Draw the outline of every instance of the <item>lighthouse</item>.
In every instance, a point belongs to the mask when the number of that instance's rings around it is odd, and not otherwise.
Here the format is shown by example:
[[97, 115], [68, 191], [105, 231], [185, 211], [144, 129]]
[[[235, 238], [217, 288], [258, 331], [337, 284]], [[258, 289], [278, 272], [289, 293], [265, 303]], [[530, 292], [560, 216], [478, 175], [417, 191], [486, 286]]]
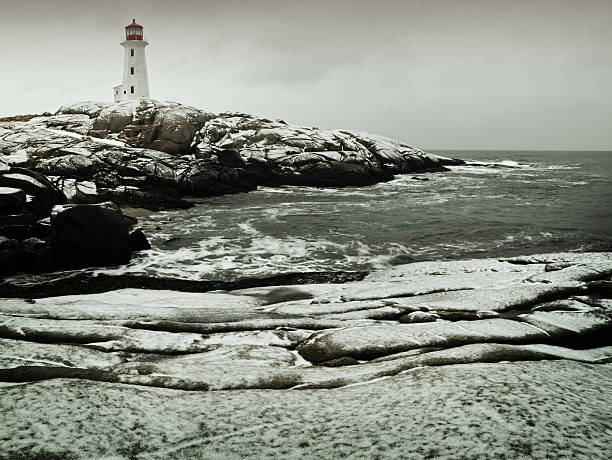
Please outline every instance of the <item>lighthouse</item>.
[[125, 37], [122, 37], [121, 46], [124, 46], [124, 62], [122, 84], [113, 88], [115, 102], [132, 99], [149, 98], [149, 89], [146, 63], [145, 48], [148, 44], [143, 33], [143, 26], [136, 23], [134, 18], [131, 23], [125, 27]]

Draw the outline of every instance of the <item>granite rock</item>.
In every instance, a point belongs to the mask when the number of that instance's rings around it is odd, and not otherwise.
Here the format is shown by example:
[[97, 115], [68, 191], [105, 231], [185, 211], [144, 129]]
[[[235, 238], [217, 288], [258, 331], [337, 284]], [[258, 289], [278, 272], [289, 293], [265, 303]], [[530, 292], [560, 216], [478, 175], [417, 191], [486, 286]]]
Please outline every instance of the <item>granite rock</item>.
[[[62, 107], [57, 113], [0, 122], [0, 150], [2, 161], [13, 166], [26, 166], [39, 172], [53, 176], [72, 202], [91, 202], [97, 198], [102, 201], [114, 196], [123, 199], [122, 204], [138, 205], [155, 209], [182, 207], [177, 201], [183, 196], [207, 196], [249, 191], [260, 185], [309, 185], [327, 187], [361, 186], [391, 180], [395, 174], [438, 171], [444, 171], [446, 165], [462, 164], [461, 160], [449, 159], [421, 151], [402, 142], [380, 136], [350, 131], [291, 126], [285, 123], [240, 113], [227, 113], [214, 114], [177, 103], [148, 100], [139, 100], [108, 104], [85, 102]], [[131, 195], [116, 192], [120, 187], [135, 187]]]

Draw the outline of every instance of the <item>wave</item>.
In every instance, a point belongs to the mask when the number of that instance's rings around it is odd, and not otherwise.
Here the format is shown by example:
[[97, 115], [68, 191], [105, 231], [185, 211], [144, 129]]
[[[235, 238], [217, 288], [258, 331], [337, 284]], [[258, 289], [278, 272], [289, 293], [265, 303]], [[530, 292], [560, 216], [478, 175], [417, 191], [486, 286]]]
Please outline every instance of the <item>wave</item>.
[[210, 238], [200, 241], [198, 245], [167, 250], [156, 248], [142, 253], [127, 265], [118, 268], [97, 270], [98, 273], [114, 274], [135, 273], [196, 280], [205, 279], [229, 279], [241, 277], [287, 272], [339, 269], [355, 263], [355, 259], [344, 254], [352, 252], [345, 245], [323, 239], [306, 239], [294, 237], [280, 238], [269, 236], [259, 236], [250, 238]]
[[534, 166], [531, 164], [523, 164], [513, 160], [488, 161], [476, 160], [466, 160], [466, 166], [480, 166], [492, 168], [528, 168]]
[[481, 160], [467, 159], [465, 165], [453, 166], [448, 166], [448, 168], [454, 171], [479, 171], [502, 170], [523, 170], [527, 169], [546, 170], [572, 170], [581, 168], [581, 163], [563, 164], [550, 164], [538, 162], [528, 163], [524, 163], [513, 160], [506, 159], [502, 160]]

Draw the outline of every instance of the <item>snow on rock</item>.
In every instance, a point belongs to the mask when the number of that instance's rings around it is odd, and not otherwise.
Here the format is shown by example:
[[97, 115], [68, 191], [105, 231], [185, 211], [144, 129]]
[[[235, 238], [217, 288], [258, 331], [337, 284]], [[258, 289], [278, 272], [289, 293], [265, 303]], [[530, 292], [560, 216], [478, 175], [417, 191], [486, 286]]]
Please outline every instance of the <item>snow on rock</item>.
[[110, 103], [99, 102], [89, 101], [85, 101], [66, 105], [61, 107], [56, 114], [84, 114], [91, 117], [95, 117], [104, 109], [111, 105]]
[[226, 292], [220, 291], [200, 293], [138, 289], [122, 289], [99, 294], [59, 296], [33, 300], [0, 299], [0, 337], [6, 351], [0, 364], [0, 381], [17, 382], [61, 378], [100, 380], [116, 385], [129, 384], [193, 390], [308, 388], [332, 388], [361, 384], [395, 376], [414, 368], [484, 362], [563, 359], [605, 364], [611, 360], [612, 307], [607, 286], [610, 275], [610, 253], [540, 255], [529, 259], [426, 262], [398, 266], [369, 275], [366, 279], [342, 284], [321, 284], [261, 287]]
[[0, 368], [5, 369], [21, 366], [54, 366], [88, 368], [104, 368], [122, 363], [123, 359], [114, 354], [102, 352], [81, 346], [72, 345], [29, 342], [20, 340], [0, 339]]
[[[91, 113], [90, 108], [69, 108], [67, 113], [35, 118], [27, 122], [0, 122], [0, 159], [11, 165], [24, 165], [46, 175], [92, 183], [97, 189], [98, 201], [112, 200], [117, 203], [153, 209], [180, 208], [191, 207], [189, 203], [181, 199], [181, 195], [204, 196], [217, 195], [253, 190], [255, 186], [241, 169], [229, 168], [210, 159], [195, 160], [193, 155], [173, 155], [141, 146], [163, 141], [166, 134], [176, 142], [180, 136], [173, 131], [184, 125], [183, 121], [175, 121], [178, 115], [158, 116], [159, 122], [168, 124], [172, 128], [151, 130], [151, 135], [159, 133], [160, 138], [151, 139], [134, 135], [128, 138], [122, 132], [118, 135], [109, 129], [101, 139], [94, 135], [101, 134], [93, 128], [97, 118], [91, 118], [85, 113], [76, 113], [79, 109]], [[171, 109], [160, 107], [161, 112]], [[112, 111], [110, 107], [103, 112]]]
[[546, 341], [549, 334], [528, 324], [504, 319], [485, 319], [470, 321], [438, 321], [431, 323], [424, 323], [354, 327], [316, 333], [307, 341], [299, 347], [300, 354], [306, 359], [314, 363], [318, 363], [343, 357], [351, 357], [357, 359], [370, 359], [389, 354], [425, 347], [445, 347], [473, 342], [491, 342], [522, 343]]
[[61, 296], [38, 299], [33, 303], [18, 299], [7, 299], [2, 301], [0, 312], [7, 314], [43, 319], [96, 320], [106, 321], [110, 320], [171, 321], [202, 323], [212, 323], [257, 317], [270, 317], [255, 310], [261, 303], [258, 299], [219, 292], [199, 293], [136, 289], [122, 289], [99, 294]]
[[546, 331], [550, 336], [562, 336], [579, 337], [583, 335], [612, 330], [612, 318], [607, 312], [594, 308], [589, 311], [536, 311], [519, 315], [522, 320], [539, 328]]
[[135, 329], [89, 321], [55, 320], [42, 320], [30, 318], [23, 318], [9, 317], [2, 315], [0, 319], [1, 336], [8, 338], [29, 341], [42, 341], [46, 342], [86, 344], [91, 347], [102, 350], [111, 351], [123, 351], [166, 354], [171, 353], [191, 353], [206, 350], [210, 348], [201, 334], [187, 333], [175, 333]]
[[519, 265], [540, 264], [566, 264], [570, 265], [581, 264], [612, 264], [612, 253], [608, 252], [565, 252], [563, 253], [557, 253], [537, 254], [526, 256], [522, 256], [498, 259], [501, 261]]
[[[231, 113], [214, 114], [170, 101], [132, 100], [111, 104], [85, 102], [64, 106], [55, 115], [46, 114], [23, 121], [0, 122], [0, 153], [7, 164], [25, 164], [43, 173], [95, 183], [101, 200], [108, 199], [155, 209], [182, 206], [156, 190], [169, 187], [178, 195], [211, 196], [252, 190], [259, 185], [363, 186], [389, 180], [396, 174], [446, 170], [445, 166], [463, 162], [420, 151], [396, 140], [374, 135], [349, 131], [292, 126], [280, 121], [274, 121], [245, 114]], [[121, 187], [136, 187], [138, 193], [127, 193]]]
[[4, 423], [4, 436], [0, 445], [7, 458], [266, 458], [285, 456], [298, 458], [324, 458], [344, 456], [350, 458], [539, 458], [608, 458], [612, 439], [609, 427], [609, 408], [601, 401], [612, 389], [612, 367], [568, 361], [545, 361], [536, 362], [482, 363], [418, 368], [397, 376], [365, 384], [331, 390], [273, 391], [190, 392], [80, 380], [55, 379], [3, 388], [0, 409]]
[[465, 277], [469, 275], [485, 275], [484, 280], [490, 279], [488, 277], [495, 273], [506, 273], [512, 278], [514, 272], [514, 276], [523, 277], [530, 272], [534, 274], [542, 273], [545, 267], [545, 263], [539, 264], [527, 264], [519, 265], [496, 259], [470, 259], [472, 260], [448, 261], [438, 261], [418, 262], [402, 265], [398, 265], [392, 268], [373, 272], [366, 276], [364, 280], [369, 281], [392, 280], [398, 278], [414, 277], [419, 275], [440, 277], [452, 275], [459, 275]]

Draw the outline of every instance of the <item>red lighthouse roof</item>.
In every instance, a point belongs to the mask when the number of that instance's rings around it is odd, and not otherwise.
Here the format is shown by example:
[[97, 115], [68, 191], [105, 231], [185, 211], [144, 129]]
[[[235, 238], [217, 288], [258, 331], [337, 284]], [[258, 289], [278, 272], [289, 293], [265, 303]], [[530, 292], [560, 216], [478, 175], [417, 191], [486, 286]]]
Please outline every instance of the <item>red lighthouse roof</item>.
[[133, 19], [131, 24], [127, 25], [125, 28], [126, 40], [144, 40], [143, 33], [143, 26], [136, 23], [135, 19]]
[[131, 24], [129, 24], [126, 26], [125, 27], [126, 29], [130, 27], [144, 28], [143, 27], [143, 26], [139, 24], [136, 23], [135, 19], [133, 19]]

